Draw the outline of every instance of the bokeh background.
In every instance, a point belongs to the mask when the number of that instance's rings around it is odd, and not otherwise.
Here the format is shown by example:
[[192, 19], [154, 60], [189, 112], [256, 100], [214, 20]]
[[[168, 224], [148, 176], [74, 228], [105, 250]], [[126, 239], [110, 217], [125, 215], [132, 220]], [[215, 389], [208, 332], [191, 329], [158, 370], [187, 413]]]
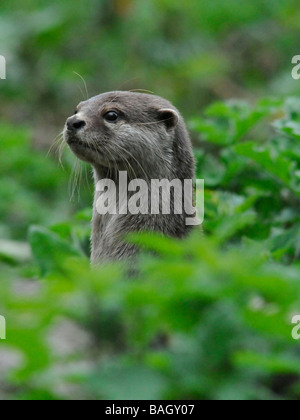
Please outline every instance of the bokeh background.
[[[9, 339], [0, 342], [0, 398], [34, 399], [103, 398], [166, 398], [255, 399], [298, 398], [300, 365], [296, 342], [291, 339], [289, 320], [299, 303], [299, 182], [299, 136], [300, 82], [291, 78], [292, 56], [299, 54], [300, 11], [296, 0], [254, 0], [242, 3], [236, 0], [95, 0], [75, 1], [11, 0], [0, 4], [0, 54], [7, 58], [7, 80], [0, 80], [1, 103], [0, 126], [0, 256], [1, 282], [0, 313], [7, 317]], [[66, 150], [61, 165], [52, 146], [63, 128], [65, 120], [87, 95], [83, 78], [90, 96], [106, 91], [141, 89], [166, 97], [180, 109], [190, 128], [198, 164], [198, 175], [207, 179], [207, 238], [193, 238], [187, 246], [145, 238], [146, 246], [160, 248], [162, 260], [143, 259], [141, 278], [129, 284], [118, 267], [111, 267], [96, 275], [88, 269], [90, 207], [92, 200], [92, 183], [89, 169], [83, 166], [79, 177], [74, 157]], [[258, 153], [253, 142], [265, 147]], [[194, 259], [185, 260], [188, 249]], [[276, 129], [281, 134], [273, 139]], [[274, 129], [269, 125], [280, 121]]]
[[[162, 0], [90, 0], [75, 3], [68, 0], [53, 2], [32, 0], [28, 1], [13, 1], [1, 4], [0, 27], [1, 54], [7, 58], [7, 80], [1, 83], [1, 106], [2, 138], [7, 138], [6, 130], [27, 132], [28, 147], [41, 151], [39, 163], [26, 162], [25, 150], [19, 152], [20, 160], [13, 176], [6, 167], [8, 163], [4, 143], [1, 166], [4, 176], [1, 182], [6, 185], [8, 176], [10, 188], [5, 188], [3, 206], [7, 205], [7, 213], [18, 211], [14, 215], [18, 220], [13, 233], [24, 235], [29, 217], [32, 222], [40, 220], [40, 212], [48, 220], [57, 207], [58, 190], [62, 189], [64, 199], [66, 176], [57, 168], [56, 173], [58, 179], [43, 177], [44, 166], [51, 166], [45, 155], [62, 129], [66, 118], [73, 113], [74, 108], [86, 95], [83, 82], [74, 72], [79, 73], [86, 81], [90, 96], [107, 91], [119, 89], [145, 89], [172, 100], [187, 119], [200, 114], [206, 106], [215, 100], [222, 99], [241, 98], [253, 101], [261, 96], [274, 95], [285, 96], [299, 93], [300, 85], [291, 78], [291, 58], [298, 53], [299, 15], [296, 0], [256, 0], [242, 6], [235, 0], [224, 1], [218, 0], [209, 1], [188, 0], [184, 6], [180, 1]], [[32, 212], [28, 197], [39, 185], [42, 198], [46, 200], [46, 207], [40, 205]], [[58, 207], [65, 215], [72, 207], [66, 200]], [[24, 182], [17, 195], [16, 175]], [[25, 204], [17, 198], [7, 197], [9, 193], [24, 197]], [[83, 201], [89, 199], [82, 188]], [[1, 220], [5, 221], [7, 215], [2, 211]], [[7, 223], [0, 227], [7, 231]]]
[[65, 119], [85, 94], [81, 81], [73, 72], [79, 73], [85, 78], [91, 95], [118, 89], [146, 89], [166, 97], [175, 102], [186, 116], [197, 113], [206, 105], [215, 99], [246, 98], [254, 99], [265, 94], [295, 94], [300, 86], [290, 78], [291, 58], [297, 53], [299, 29], [299, 14], [296, 1], [290, 0], [255, 1], [241, 6], [236, 0], [224, 2], [218, 0], [208, 1], [188, 0], [184, 6], [180, 1], [162, 0], [111, 0], [90, 0], [81, 3], [64, 0], [60, 2], [34, 1], [18, 2], [13, 0], [1, 6], [1, 53], [8, 59], [8, 80], [1, 84], [2, 117], [12, 123], [28, 125], [34, 132], [36, 142], [43, 145], [52, 141], [51, 135], [60, 129]]

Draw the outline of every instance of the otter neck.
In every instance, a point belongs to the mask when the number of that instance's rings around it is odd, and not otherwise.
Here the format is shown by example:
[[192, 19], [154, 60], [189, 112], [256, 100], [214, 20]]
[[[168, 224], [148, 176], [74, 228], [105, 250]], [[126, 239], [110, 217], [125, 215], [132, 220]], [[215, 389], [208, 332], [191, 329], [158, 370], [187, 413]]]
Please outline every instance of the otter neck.
[[172, 170], [166, 167], [166, 165], [158, 164], [154, 169], [153, 164], [150, 168], [149, 166], [140, 164], [132, 165], [130, 161], [125, 164], [121, 162], [110, 167], [106, 167], [98, 165], [93, 165], [94, 172], [94, 176], [95, 184], [103, 179], [109, 179], [115, 182], [116, 186], [119, 183], [120, 172], [127, 172], [128, 185], [133, 179], [143, 179], [149, 184], [151, 183], [151, 179], [170, 179], [173, 177]]

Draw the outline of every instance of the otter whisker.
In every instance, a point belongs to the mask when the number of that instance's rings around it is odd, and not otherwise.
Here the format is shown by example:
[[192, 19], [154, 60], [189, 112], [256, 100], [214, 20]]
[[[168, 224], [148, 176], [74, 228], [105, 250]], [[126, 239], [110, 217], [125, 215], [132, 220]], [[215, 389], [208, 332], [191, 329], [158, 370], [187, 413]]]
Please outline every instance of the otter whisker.
[[134, 123], [134, 125], [157, 125], [165, 122], [168, 120], [161, 120], [153, 122], [139, 123]]
[[128, 92], [146, 93], [155, 95], [153, 94], [156, 94], [152, 91], [145, 89], [133, 89]]
[[[104, 146], [103, 146], [106, 152], [108, 153], [112, 160], [112, 164], [113, 162], [114, 164], [113, 168], [115, 172], [115, 180], [119, 179], [118, 178], [118, 174], [119, 170], [118, 164], [116, 160], [112, 154], [109, 150], [109, 148]], [[109, 162], [109, 169], [110, 167], [110, 159], [108, 160]]]
[[118, 92], [121, 91], [121, 90], [124, 86], [130, 82], [134, 82], [132, 81], [137, 80], [139, 79], [136, 77], [134, 78], [128, 79], [128, 80], [122, 83], [121, 82], [121, 86], [120, 84], [115, 91], [117, 93], [115, 97], [112, 100], [112, 102], [114, 102], [118, 95], [117, 91]]
[[89, 98], [89, 94], [86, 81], [85, 80], [83, 76], [78, 73], [74, 71], [74, 75], [75, 73], [82, 81], [84, 85], [86, 94], [86, 101]]
[[116, 90], [118, 91], [126, 85], [127, 83], [132, 82], [139, 79], [137, 78], [139, 77], [136, 77], [129, 79], [120, 84]]
[[[152, 153], [157, 157], [158, 161], [164, 161], [162, 155], [156, 151], [157, 148], [160, 153], [160, 149], [158, 149], [156, 144], [151, 143], [151, 153]], [[136, 142], [136, 147], [140, 148], [142, 153], [144, 151], [143, 146], [140, 141], [138, 142]], [[146, 143], [146, 138], [145, 141]]]
[[92, 193], [92, 190], [90, 184], [88, 172], [87, 165], [84, 165], [84, 170], [85, 180], [88, 187], [90, 193]]
[[[131, 171], [134, 176], [136, 180], [137, 178], [137, 177], [136, 173], [133, 168], [132, 166], [124, 154], [123, 154], [119, 151], [121, 158], [122, 159], [126, 160], [125, 161], [124, 163], [126, 168], [130, 175], [130, 169]], [[116, 145], [114, 146], [121, 147], [120, 145]]]
[[58, 154], [59, 162], [62, 168], [64, 169], [64, 167], [62, 159], [64, 150], [66, 147], [66, 142], [64, 141], [62, 141], [59, 147]]
[[[148, 177], [144, 169], [133, 155], [125, 149], [119, 144], [116, 144], [118, 145], [114, 145], [117, 146], [119, 148], [120, 148], [130, 155], [136, 162], [140, 167], [142, 170], [144, 174], [146, 179], [148, 178]], [[136, 173], [135, 172], [131, 165], [129, 164], [131, 168], [136, 179], [137, 179]], [[127, 159], [126, 159], [128, 163], [129, 163]]]
[[[139, 161], [129, 152], [127, 151], [128, 154], [132, 157], [142, 170], [147, 180], [149, 177], [146, 173], [144, 169], [141, 165]], [[150, 151], [153, 152], [158, 159], [160, 160], [162, 159], [161, 155], [159, 155], [155, 152], [157, 151], [153, 149]], [[141, 149], [142, 145], [139, 143], [136, 145], [139, 146]]]
[[71, 193], [70, 197], [70, 201], [74, 201], [72, 200], [74, 199], [76, 190], [78, 189], [78, 200], [80, 197], [80, 192], [79, 185], [81, 177], [80, 175], [82, 169], [80, 161], [77, 158], [75, 162], [76, 163], [74, 163], [70, 180], [70, 193]]
[[81, 87], [82, 86], [77, 86], [81, 94], [83, 100], [87, 99], [86, 98], [84, 93]]
[[59, 147], [61, 142], [63, 139], [63, 131], [57, 135], [51, 143], [52, 143], [47, 153], [46, 157], [47, 157], [51, 154], [52, 150], [54, 150]]

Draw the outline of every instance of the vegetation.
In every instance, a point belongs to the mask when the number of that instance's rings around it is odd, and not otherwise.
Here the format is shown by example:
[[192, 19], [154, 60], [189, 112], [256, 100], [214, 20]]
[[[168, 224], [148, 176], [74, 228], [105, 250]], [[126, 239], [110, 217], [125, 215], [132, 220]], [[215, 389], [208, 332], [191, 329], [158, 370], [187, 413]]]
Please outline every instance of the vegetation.
[[[295, 1], [254, 1], [240, 8], [235, 0], [192, 1], [188, 2], [144, 0], [87, 1], [77, 5], [67, 0], [51, 3], [40, 0], [1, 3], [0, 53], [8, 57], [8, 80], [1, 81], [1, 94], [5, 101], [0, 121], [0, 312], [7, 320], [7, 341], [0, 341], [0, 399], [300, 399], [300, 361], [299, 342], [292, 339], [292, 316], [300, 313], [300, 98], [300, 84], [291, 77], [291, 58], [298, 53], [296, 39], [300, 20]], [[206, 182], [204, 234], [197, 232], [183, 242], [158, 238], [154, 235], [130, 236], [127, 240], [137, 242], [143, 249], [136, 276], [128, 279], [125, 266], [114, 264], [98, 270], [89, 267], [89, 243], [92, 191], [90, 176], [78, 183], [80, 194], [69, 201], [68, 187], [74, 158], [66, 151], [63, 160], [64, 169], [48, 150], [66, 117], [82, 97], [76, 92], [81, 84], [73, 70], [85, 76], [90, 94], [120, 87], [124, 89], [145, 88], [173, 100], [183, 112], [193, 138], [198, 177]]]

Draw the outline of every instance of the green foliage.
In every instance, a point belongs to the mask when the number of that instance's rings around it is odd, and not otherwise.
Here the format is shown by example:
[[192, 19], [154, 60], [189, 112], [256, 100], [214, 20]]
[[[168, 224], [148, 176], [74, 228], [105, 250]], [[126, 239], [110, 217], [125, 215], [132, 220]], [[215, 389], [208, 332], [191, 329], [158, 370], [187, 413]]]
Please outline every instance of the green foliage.
[[[11, 0], [0, 4], [0, 54], [7, 57], [7, 81], [1, 81], [0, 160], [0, 312], [7, 319], [7, 341], [0, 341], [0, 399], [169, 399], [299, 399], [300, 387], [299, 342], [292, 339], [292, 315], [300, 313], [300, 184], [300, 83], [291, 78], [291, 58], [299, 52], [300, 11], [296, 0], [253, 0], [242, 5], [236, 0], [191, 0], [185, 3], [175, 0], [87, 0], [83, 2], [32, 0]], [[129, 276], [126, 267], [117, 264], [92, 270], [88, 261], [92, 192], [74, 176], [74, 183], [80, 186], [80, 200], [69, 201], [68, 185], [74, 160], [69, 153], [63, 158], [64, 170], [47, 152], [57, 134], [61, 131], [66, 118], [87, 94], [77, 72], [86, 79], [89, 95], [116, 89], [147, 89], [174, 102], [188, 122], [195, 148], [198, 178], [205, 178], [205, 219], [203, 229], [181, 243], [151, 235], [131, 236], [128, 240], [142, 244], [143, 252], [134, 275]]]
[[[148, 89], [175, 102], [179, 108], [188, 113], [214, 99], [266, 94], [286, 95], [300, 93], [299, 84], [290, 77], [292, 56], [298, 53], [299, 14], [296, 0], [271, 0], [267, 1], [253, 0], [241, 7], [237, 0], [211, 0], [190, 0], [184, 4], [177, 0], [89, 0], [75, 5], [69, 0], [62, 0], [50, 3], [45, 1], [12, 0], [7, 4], [1, 4], [0, 35], [1, 54], [9, 56], [9, 77], [2, 89], [3, 100], [16, 111], [40, 125], [50, 127], [54, 124], [61, 125], [63, 120], [85, 95], [81, 81], [73, 72], [80, 73], [86, 80], [91, 94], [117, 89]], [[7, 106], [7, 115], [11, 116], [12, 112]], [[51, 141], [46, 130], [44, 137]]]
[[[132, 235], [127, 239], [140, 245], [143, 251], [135, 274], [128, 277], [126, 266], [117, 264], [91, 269], [85, 255], [90, 210], [48, 229], [36, 226], [30, 229], [29, 236], [33, 257], [26, 267], [16, 258], [17, 267], [10, 269], [6, 262], [2, 263], [0, 307], [8, 322], [7, 341], [1, 343], [1, 350], [8, 348], [11, 355], [17, 350], [18, 362], [8, 373], [4, 390], [12, 399], [62, 399], [77, 398], [112, 399], [299, 399], [300, 371], [299, 344], [292, 339], [292, 315], [300, 312], [300, 276], [299, 255], [300, 246], [299, 195], [299, 100], [292, 98], [285, 101], [264, 100], [253, 106], [239, 101], [216, 103], [207, 109], [203, 118], [194, 118], [190, 124], [199, 136], [199, 146], [196, 152], [198, 175], [206, 180], [206, 216], [203, 233], [197, 230], [187, 239], [180, 242], [150, 234]], [[75, 340], [83, 334], [87, 342], [82, 347]], [[21, 280], [15, 280], [17, 272]]]

